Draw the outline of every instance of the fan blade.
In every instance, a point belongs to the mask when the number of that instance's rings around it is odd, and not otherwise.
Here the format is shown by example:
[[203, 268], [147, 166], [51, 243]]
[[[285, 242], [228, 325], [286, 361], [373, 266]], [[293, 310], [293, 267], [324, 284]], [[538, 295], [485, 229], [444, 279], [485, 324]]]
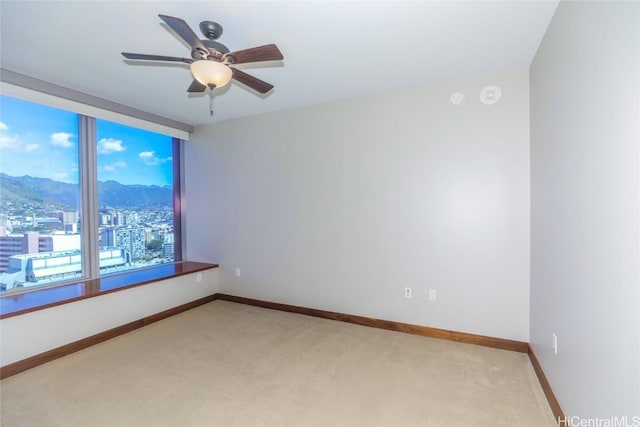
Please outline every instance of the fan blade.
[[166, 56], [155, 55], [141, 54], [136, 53], [122, 52], [123, 56], [128, 59], [139, 60], [153, 60], [160, 61], [181, 62], [191, 64], [194, 60], [187, 58], [182, 58]]
[[204, 92], [206, 90], [206, 86], [202, 84], [198, 81], [195, 78], [187, 90], [187, 92], [192, 93]]
[[253, 89], [262, 94], [264, 94], [271, 90], [274, 86], [268, 83], [246, 73], [236, 68], [232, 68], [233, 78], [238, 81]]
[[208, 52], [207, 48], [205, 46], [185, 21], [179, 18], [160, 14], [159, 17], [188, 44], [192, 49], [196, 49]]
[[246, 49], [225, 54], [224, 57], [229, 59], [231, 64], [240, 64], [244, 63], [277, 60], [283, 60], [283, 55], [275, 44], [269, 44], [263, 46]]

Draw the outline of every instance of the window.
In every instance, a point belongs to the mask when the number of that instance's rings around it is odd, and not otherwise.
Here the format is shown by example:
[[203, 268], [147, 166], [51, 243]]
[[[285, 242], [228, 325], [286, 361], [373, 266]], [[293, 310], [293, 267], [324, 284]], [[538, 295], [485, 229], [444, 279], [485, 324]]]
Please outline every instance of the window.
[[80, 188], [78, 128], [78, 115], [73, 113], [1, 95], [0, 100], [0, 291], [35, 283], [44, 284], [81, 277], [82, 273], [81, 231], [79, 227], [80, 199]]
[[173, 162], [172, 153], [172, 138], [164, 135], [103, 120], [96, 120], [97, 138], [98, 213], [100, 250], [100, 269], [102, 274], [122, 269], [143, 267], [174, 260]]
[[180, 259], [179, 206], [179, 139], [6, 96], [0, 94], [0, 293], [65, 283], [71, 280], [91, 278], [128, 269], [141, 268]]

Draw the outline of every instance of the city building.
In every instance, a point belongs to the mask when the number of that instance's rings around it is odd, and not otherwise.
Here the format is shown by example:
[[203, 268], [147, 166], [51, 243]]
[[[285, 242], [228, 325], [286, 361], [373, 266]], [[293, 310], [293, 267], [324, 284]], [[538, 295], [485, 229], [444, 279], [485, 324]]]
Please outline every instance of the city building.
[[107, 227], [101, 229], [100, 241], [102, 246], [107, 246], [120, 247], [127, 250], [131, 255], [132, 259], [138, 259], [144, 256], [146, 250], [145, 241], [145, 230], [141, 227], [130, 228], [126, 227]]
[[64, 232], [70, 234], [77, 233], [78, 230], [79, 214], [76, 210], [71, 212], [61, 212], [61, 219], [64, 228]]
[[123, 212], [119, 211], [114, 211], [111, 215], [111, 224], [115, 226], [123, 226], [127, 225], [125, 218], [126, 218]]
[[106, 213], [101, 213], [103, 212], [99, 213], [99, 225], [102, 226], [107, 226], [112, 224], [111, 221], [111, 215]]
[[35, 232], [29, 232], [22, 235], [0, 235], [0, 273], [4, 272], [9, 266], [9, 258], [14, 255], [40, 252], [40, 248], [47, 250], [51, 244], [44, 239], [41, 244], [39, 233]]
[[163, 243], [162, 248], [162, 252], [165, 257], [173, 257], [175, 252], [175, 244], [173, 243]]
[[80, 248], [80, 234], [55, 233], [48, 235], [42, 235], [37, 232], [28, 232], [21, 235], [9, 234], [0, 235], [0, 273], [4, 272], [9, 266], [9, 258], [14, 255], [25, 254], [34, 254], [44, 252], [72, 250]]
[[[41, 285], [51, 282], [80, 277], [82, 270], [82, 263], [81, 250], [75, 250], [46, 252], [42, 253], [13, 255], [8, 258], [8, 268], [0, 274], [0, 290], [7, 291], [13, 289]], [[107, 272], [116, 271], [130, 263], [130, 257], [126, 249], [111, 247], [100, 248], [100, 272]]]

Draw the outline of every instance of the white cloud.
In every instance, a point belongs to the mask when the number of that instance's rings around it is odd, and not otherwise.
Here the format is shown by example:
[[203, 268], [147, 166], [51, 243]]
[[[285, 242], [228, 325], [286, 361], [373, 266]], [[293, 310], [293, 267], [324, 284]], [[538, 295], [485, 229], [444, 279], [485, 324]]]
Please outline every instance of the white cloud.
[[154, 166], [165, 163], [172, 160], [172, 157], [160, 158], [156, 156], [154, 151], [139, 152], [139, 158], [148, 166]]
[[6, 132], [9, 128], [4, 122], [0, 122], [0, 149], [4, 149], [15, 148], [18, 146], [18, 139], [16, 135], [10, 135]]
[[0, 149], [6, 149], [13, 148], [17, 147], [17, 141], [18, 141], [17, 137], [10, 135], [0, 135]]
[[144, 151], [146, 152], [141, 152], [139, 153], [139, 157], [144, 160], [147, 159], [151, 159], [155, 157], [154, 154], [156, 152], [152, 151]]
[[29, 144], [25, 146], [25, 150], [28, 152], [34, 151], [39, 148], [39, 144], [32, 143], [34, 144]]
[[106, 172], [112, 172], [118, 170], [116, 169], [126, 168], [127, 164], [123, 161], [117, 161], [110, 164], [104, 165], [102, 169]]
[[123, 143], [122, 141], [117, 139], [111, 138], [103, 138], [98, 141], [98, 152], [101, 154], [109, 154], [115, 152], [122, 152], [126, 150], [126, 147], [122, 145]]
[[50, 135], [50, 141], [53, 145], [61, 147], [68, 148], [74, 146], [70, 139], [73, 135], [65, 132], [58, 132]]
[[68, 172], [65, 172], [62, 171], [58, 172], [52, 172], [51, 175], [51, 179], [58, 181], [65, 182], [69, 182], [69, 176]]

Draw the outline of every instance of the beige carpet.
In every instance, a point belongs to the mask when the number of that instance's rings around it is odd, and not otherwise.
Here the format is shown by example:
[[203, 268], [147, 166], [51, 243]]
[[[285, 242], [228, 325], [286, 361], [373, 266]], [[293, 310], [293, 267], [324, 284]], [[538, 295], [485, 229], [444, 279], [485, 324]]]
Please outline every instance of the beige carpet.
[[24, 426], [350, 426], [529, 426], [533, 427], [556, 426], [527, 356], [523, 354], [392, 332], [221, 301], [216, 301], [1, 381], [1, 427]]

